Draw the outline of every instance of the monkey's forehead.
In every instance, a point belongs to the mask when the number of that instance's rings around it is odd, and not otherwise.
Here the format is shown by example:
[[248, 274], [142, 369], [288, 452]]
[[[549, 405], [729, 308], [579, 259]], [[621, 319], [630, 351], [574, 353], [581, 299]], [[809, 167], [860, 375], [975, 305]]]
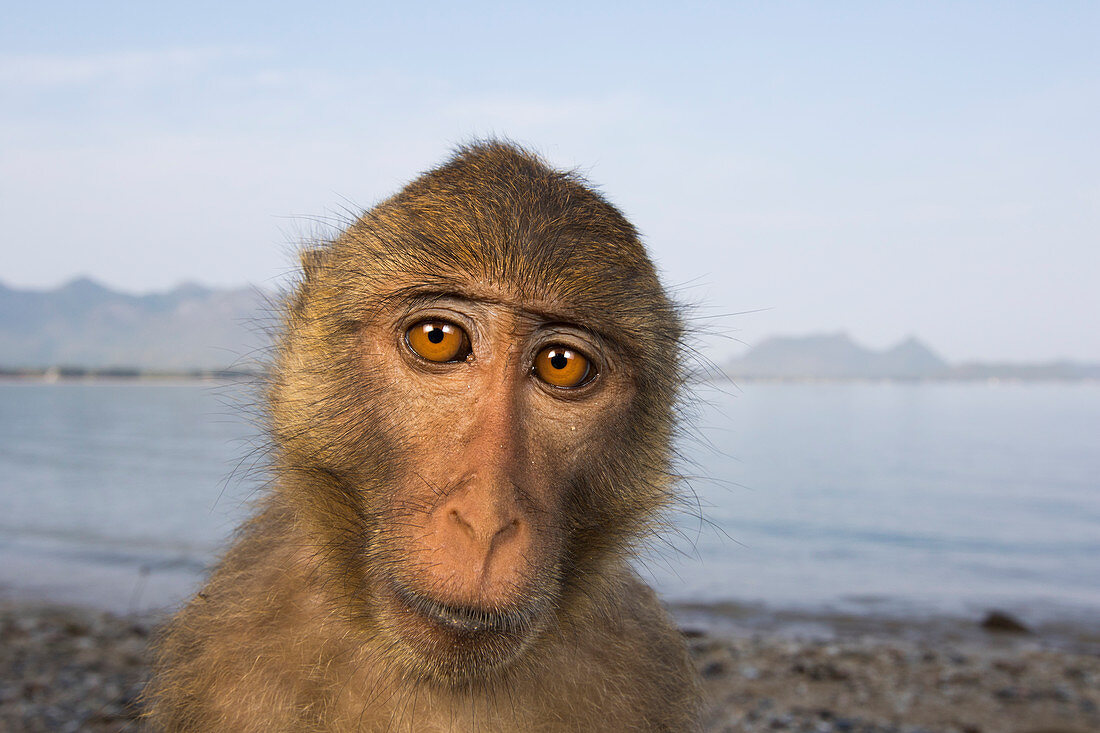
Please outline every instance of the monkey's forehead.
[[600, 245], [553, 246], [550, 251], [517, 243], [445, 242], [424, 238], [410, 240], [407, 236], [401, 241], [392, 243], [381, 237], [364, 237], [338, 243], [329, 259], [325, 280], [338, 286], [345, 295], [384, 299], [414, 294], [453, 294], [473, 300], [501, 303], [563, 320], [636, 321], [651, 323], [674, 310], [648, 259], [632, 259], [608, 252]]
[[451, 260], [464, 268], [508, 272], [513, 276], [570, 272], [575, 277], [591, 276], [610, 269], [649, 275], [654, 269], [646, 251], [632, 226], [619, 215], [598, 216], [585, 208], [555, 207], [545, 202], [532, 206], [508, 205], [498, 200], [468, 202], [462, 207], [445, 201], [431, 200], [420, 205], [384, 206], [369, 212], [349, 228], [342, 239], [353, 245], [380, 246], [382, 256], [406, 252], [443, 261]]
[[433, 253], [465, 259], [464, 266], [482, 265], [482, 269], [513, 270], [522, 276], [537, 272], [572, 271], [572, 279], [611, 268], [652, 272], [653, 268], [636, 230], [623, 214], [577, 174], [553, 169], [535, 154], [502, 141], [489, 141], [463, 148], [445, 164], [418, 177], [390, 199], [379, 204], [351, 227], [353, 235], [383, 237], [391, 247], [425, 249]]

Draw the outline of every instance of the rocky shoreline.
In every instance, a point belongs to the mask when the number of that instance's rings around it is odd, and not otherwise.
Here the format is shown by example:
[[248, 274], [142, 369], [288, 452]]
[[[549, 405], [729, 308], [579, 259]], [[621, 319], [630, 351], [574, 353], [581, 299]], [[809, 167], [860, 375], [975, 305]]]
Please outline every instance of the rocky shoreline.
[[[931, 733], [935, 731], [962, 733], [1082, 733], [1100, 730], [1100, 653], [1092, 643], [1051, 643], [1040, 634], [985, 634], [962, 640], [939, 637], [915, 639], [868, 625], [864, 634], [852, 623], [845, 633], [827, 639], [754, 631], [731, 633], [685, 628], [684, 632], [701, 675], [708, 702], [704, 720], [706, 731], [796, 731], [804, 733]], [[125, 617], [88, 609], [7, 602], [0, 604], [0, 731], [142, 731], [140, 694], [148, 674], [148, 642], [160, 617], [150, 615]]]

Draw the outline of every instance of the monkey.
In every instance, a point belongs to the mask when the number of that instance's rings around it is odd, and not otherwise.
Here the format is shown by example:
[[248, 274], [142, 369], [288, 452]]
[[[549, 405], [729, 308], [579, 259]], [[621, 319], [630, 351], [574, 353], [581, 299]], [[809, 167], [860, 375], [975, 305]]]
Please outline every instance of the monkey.
[[471, 142], [325, 241], [308, 245], [301, 254], [302, 274], [287, 300], [264, 391], [272, 485], [203, 588], [161, 631], [145, 703], [152, 726], [170, 731], [690, 731], [698, 728], [699, 687], [681, 635], [629, 562], [641, 544], [655, 538], [678, 497], [673, 441], [685, 383], [683, 310], [665, 291], [633, 225], [577, 172], [556, 170], [537, 155], [505, 140]]

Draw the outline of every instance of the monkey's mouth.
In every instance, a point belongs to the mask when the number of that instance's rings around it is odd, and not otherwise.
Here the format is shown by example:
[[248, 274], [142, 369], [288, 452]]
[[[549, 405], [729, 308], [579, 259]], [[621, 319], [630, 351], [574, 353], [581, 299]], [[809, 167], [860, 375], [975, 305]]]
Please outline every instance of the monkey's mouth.
[[547, 604], [532, 601], [516, 607], [486, 608], [463, 606], [442, 602], [395, 583], [390, 583], [387, 605], [399, 643], [412, 653], [410, 671], [434, 679], [460, 685], [501, 673], [526, 651], [535, 642], [551, 615]]
[[467, 637], [496, 636], [524, 638], [532, 634], [538, 627], [537, 621], [544, 610], [541, 603], [513, 609], [492, 609], [458, 606], [441, 602], [394, 583], [393, 590], [397, 600], [408, 610], [446, 632]]
[[520, 601], [493, 606], [464, 605], [440, 601], [393, 578], [380, 587], [387, 590], [379, 599], [398, 643], [411, 653], [409, 671], [430, 678], [460, 685], [502, 673], [530, 647], [552, 621], [556, 597], [538, 588], [516, 593]]

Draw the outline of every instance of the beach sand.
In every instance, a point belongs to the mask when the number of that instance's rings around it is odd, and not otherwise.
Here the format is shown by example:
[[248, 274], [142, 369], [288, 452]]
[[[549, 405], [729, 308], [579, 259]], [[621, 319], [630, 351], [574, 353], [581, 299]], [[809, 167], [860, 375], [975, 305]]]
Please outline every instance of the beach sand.
[[[1100, 651], [1092, 638], [1067, 635], [989, 633], [976, 628], [970, 633], [942, 633], [899, 622], [884, 623], [848, 618], [817, 619], [816, 634], [800, 635], [796, 629], [760, 631], [733, 618], [723, 631], [685, 625], [684, 633], [700, 672], [707, 698], [704, 722], [706, 731], [833, 731], [857, 733], [955, 731], [961, 733], [1100, 732]], [[148, 643], [159, 616], [124, 617], [93, 610], [10, 602], [0, 603], [0, 731], [142, 731], [139, 694], [148, 675]]]

